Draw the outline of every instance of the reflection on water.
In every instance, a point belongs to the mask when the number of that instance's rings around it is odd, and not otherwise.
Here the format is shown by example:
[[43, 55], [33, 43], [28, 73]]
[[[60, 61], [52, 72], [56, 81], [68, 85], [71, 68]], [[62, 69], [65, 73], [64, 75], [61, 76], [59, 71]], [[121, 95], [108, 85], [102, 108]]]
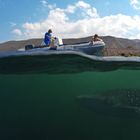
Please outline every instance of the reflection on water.
[[46, 75], [48, 74], [20, 75], [1, 75], [0, 78], [0, 118], [0, 139], [5, 140], [32, 140], [30, 139], [37, 140], [68, 140], [83, 140], [87, 139], [106, 140], [116, 140], [120, 139], [125, 140], [125, 139], [130, 140], [140, 139], [140, 119], [136, 118], [126, 117], [120, 117], [102, 114], [95, 111], [95, 112], [81, 106], [77, 102], [76, 97], [83, 95], [93, 95], [107, 91], [110, 91], [116, 89], [139, 89], [140, 73], [139, 71], [131, 70], [116, 70], [118, 71], [106, 72], [87, 72], [76, 74]]
[[74, 54], [59, 54], [46, 55], [48, 54], [42, 55], [40, 54], [36, 55], [31, 54], [27, 55], [15, 56], [4, 57], [0, 58], [0, 74], [49, 74], [70, 74], [86, 72], [94, 72], [92, 71], [100, 72], [104, 72], [113, 71], [121, 69], [140, 70], [140, 58], [134, 57], [128, 57], [130, 58], [125, 57], [121, 58], [122, 57], [116, 58], [106, 58], [93, 56], [81, 54], [80, 55]]

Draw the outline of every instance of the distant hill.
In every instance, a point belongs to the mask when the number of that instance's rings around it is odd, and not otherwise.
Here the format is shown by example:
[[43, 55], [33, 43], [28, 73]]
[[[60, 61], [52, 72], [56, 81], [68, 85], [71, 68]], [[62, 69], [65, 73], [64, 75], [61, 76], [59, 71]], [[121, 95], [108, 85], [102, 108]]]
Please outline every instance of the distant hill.
[[3, 43], [0, 44], [0, 51], [14, 51], [21, 48], [24, 48], [24, 46], [29, 44], [40, 45], [42, 41], [42, 39], [29, 39], [29, 40], [15, 41], [10, 41]]
[[[133, 40], [121, 38], [117, 38], [112, 36], [103, 36], [102, 38], [106, 44], [107, 49], [108, 48], [123, 49], [140, 49], [140, 40], [136, 39]], [[41, 39], [33, 39], [18, 41], [10, 41], [3, 43], [0, 44], [0, 51], [12, 51], [16, 50], [20, 48], [24, 48], [25, 45], [33, 44], [35, 45], [39, 45], [41, 44], [43, 39], [39, 38]], [[89, 37], [81, 38], [75, 38], [67, 39], [63, 39], [63, 43], [66, 44], [73, 44], [77, 43], [88, 42], [90, 41], [92, 37], [90, 35]]]

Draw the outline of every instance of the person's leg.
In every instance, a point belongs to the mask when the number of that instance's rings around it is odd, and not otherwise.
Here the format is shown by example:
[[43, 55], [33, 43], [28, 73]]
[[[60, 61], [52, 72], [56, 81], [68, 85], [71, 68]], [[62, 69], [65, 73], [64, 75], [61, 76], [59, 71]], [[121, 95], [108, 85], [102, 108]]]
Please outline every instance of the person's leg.
[[58, 48], [54, 47], [50, 47], [50, 50], [56, 50]]

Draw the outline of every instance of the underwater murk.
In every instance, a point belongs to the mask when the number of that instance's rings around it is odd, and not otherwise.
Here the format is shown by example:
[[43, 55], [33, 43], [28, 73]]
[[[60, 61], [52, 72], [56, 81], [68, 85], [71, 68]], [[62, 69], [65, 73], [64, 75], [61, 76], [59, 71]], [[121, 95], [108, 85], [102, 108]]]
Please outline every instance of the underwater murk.
[[138, 63], [116, 63], [99, 62], [87, 59], [82, 57], [69, 55], [65, 56], [55, 56], [51, 57], [39, 56], [3, 58], [0, 59], [0, 140], [135, 140], [140, 139], [140, 82], [140, 72]]

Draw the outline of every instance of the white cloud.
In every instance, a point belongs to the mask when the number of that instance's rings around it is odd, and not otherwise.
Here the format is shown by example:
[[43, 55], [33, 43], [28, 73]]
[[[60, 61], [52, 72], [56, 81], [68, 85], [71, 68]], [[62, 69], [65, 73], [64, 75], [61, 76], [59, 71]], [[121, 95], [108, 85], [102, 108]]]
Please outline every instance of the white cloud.
[[89, 4], [83, 1], [79, 1], [73, 5], [68, 5], [66, 9], [64, 9], [64, 11], [69, 13], [73, 13], [77, 14], [75, 13], [77, 9], [77, 12], [79, 10], [78, 14], [80, 15], [81, 12], [82, 17], [85, 17], [83, 18], [88, 17], [98, 17], [98, 14], [96, 8], [93, 7]]
[[48, 8], [51, 10], [56, 8], [56, 4], [48, 4]]
[[133, 8], [137, 10], [140, 10], [140, 0], [130, 0], [130, 3]]
[[57, 23], [63, 23], [68, 20], [69, 20], [68, 16], [66, 14], [63, 9], [57, 8], [55, 10], [51, 10], [49, 13], [47, 21], [48, 20], [49, 21], [53, 21], [54, 22], [55, 21]]
[[21, 30], [19, 29], [15, 29], [11, 32], [14, 34], [18, 36], [21, 36], [22, 34]]
[[11, 22], [9, 23], [11, 27], [15, 27], [16, 25], [16, 23], [15, 22]]
[[90, 4], [87, 3], [83, 1], [79, 1], [75, 4], [76, 6], [77, 7], [81, 7], [79, 8], [87, 9], [91, 7]]
[[42, 5], [42, 6], [47, 7], [48, 5], [48, 4], [47, 0], [42, 0], [40, 1]]
[[[12, 32], [19, 36], [21, 35], [27, 38], [43, 37], [45, 32], [50, 28], [52, 28], [54, 35], [63, 38], [83, 37], [95, 34], [96, 33], [100, 35], [110, 35], [119, 37], [134, 38], [140, 38], [140, 16], [129, 16], [121, 14], [113, 15], [102, 17], [99, 16], [96, 9], [87, 3], [86, 4], [84, 1], [80, 1], [72, 5], [68, 5], [65, 9], [57, 8], [57, 7], [50, 9], [48, 17], [42, 21], [33, 23], [29, 22], [24, 23], [20, 29], [16, 29]], [[76, 10], [79, 10], [79, 8], [83, 10], [84, 10], [84, 12], [80, 13], [78, 13], [82, 18], [72, 21], [69, 16], [69, 14], [76, 14]], [[82, 13], [85, 13], [84, 17], [82, 17]]]
[[65, 10], [65, 12], [70, 13], [74, 13], [76, 9], [76, 7], [72, 5], [68, 5], [68, 6]]

